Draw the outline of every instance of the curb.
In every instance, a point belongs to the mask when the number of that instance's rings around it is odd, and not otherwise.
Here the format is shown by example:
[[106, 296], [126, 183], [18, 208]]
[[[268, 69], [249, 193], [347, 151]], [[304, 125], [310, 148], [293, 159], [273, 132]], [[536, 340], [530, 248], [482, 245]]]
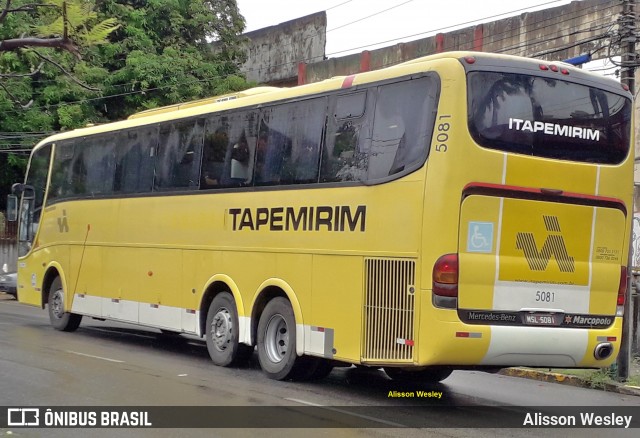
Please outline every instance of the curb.
[[610, 392], [614, 392], [625, 395], [640, 396], [640, 387], [626, 385], [615, 383], [603, 383], [597, 387], [592, 386], [588, 381], [580, 377], [525, 368], [505, 368], [500, 371], [499, 374], [513, 377], [517, 377], [560, 384], [593, 389], [601, 389]]

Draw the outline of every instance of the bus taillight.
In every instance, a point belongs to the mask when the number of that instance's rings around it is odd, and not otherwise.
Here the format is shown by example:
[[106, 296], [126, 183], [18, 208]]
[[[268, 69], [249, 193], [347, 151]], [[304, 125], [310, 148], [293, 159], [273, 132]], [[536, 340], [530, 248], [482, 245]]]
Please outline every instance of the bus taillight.
[[456, 308], [458, 292], [458, 254], [447, 254], [440, 257], [436, 262], [433, 269], [433, 302], [436, 307], [447, 308]]
[[621, 269], [621, 273], [618, 293], [617, 298], [617, 303], [616, 316], [623, 316], [626, 297], [627, 287], [628, 282], [627, 271], [627, 267], [622, 265]]

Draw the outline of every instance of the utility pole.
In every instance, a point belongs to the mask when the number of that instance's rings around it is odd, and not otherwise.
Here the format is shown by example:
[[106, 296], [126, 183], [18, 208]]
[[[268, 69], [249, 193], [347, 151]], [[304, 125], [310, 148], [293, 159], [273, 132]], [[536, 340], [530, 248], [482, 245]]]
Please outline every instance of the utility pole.
[[[618, 19], [618, 32], [620, 44], [621, 63], [621, 82], [629, 87], [630, 92], [635, 96], [635, 72], [637, 60], [636, 51], [636, 12], [635, 10], [636, 0], [622, 0], [622, 11]], [[630, 250], [627, 268], [627, 287], [623, 319], [621, 346], [617, 361], [617, 378], [621, 381], [626, 381], [629, 376], [629, 371], [631, 356], [633, 302], [631, 298], [632, 294], [632, 259]], [[631, 235], [630, 246], [631, 244], [633, 235], [631, 230]], [[632, 146], [635, 152], [635, 145]]]

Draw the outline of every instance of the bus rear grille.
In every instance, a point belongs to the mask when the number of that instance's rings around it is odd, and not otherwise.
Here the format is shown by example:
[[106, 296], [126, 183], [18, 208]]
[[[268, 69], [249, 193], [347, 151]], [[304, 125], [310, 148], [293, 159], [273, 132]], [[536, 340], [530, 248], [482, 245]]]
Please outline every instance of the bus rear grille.
[[413, 362], [415, 271], [415, 262], [404, 259], [365, 258], [365, 279], [364, 334], [365, 338], [363, 356], [363, 361], [374, 362], [388, 361]]

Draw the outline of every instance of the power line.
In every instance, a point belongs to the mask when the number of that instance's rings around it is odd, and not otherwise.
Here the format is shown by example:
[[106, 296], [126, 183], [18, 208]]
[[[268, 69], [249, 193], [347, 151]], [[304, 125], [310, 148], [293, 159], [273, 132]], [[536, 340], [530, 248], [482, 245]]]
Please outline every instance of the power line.
[[[0, 153], [21, 153], [30, 152], [32, 148], [24, 148], [24, 145], [6, 145], [10, 147], [6, 147], [5, 148], [3, 144], [1, 148], [0, 146]], [[20, 148], [17, 147], [22, 147]]]
[[[176, 86], [187, 85], [202, 82], [206, 82], [218, 79], [224, 79], [230, 75], [225, 75], [223, 76], [215, 76], [208, 78], [191, 80], [176, 84], [172, 84], [155, 87], [142, 90], [126, 92], [92, 98], [84, 99], [68, 102], [61, 102], [57, 104], [48, 105], [44, 105], [37, 107], [31, 107], [35, 109], [52, 108], [62, 106], [86, 103], [117, 97], [125, 96], [160, 90]], [[526, 9], [530, 9], [537, 6], [532, 6], [532, 7], [521, 9], [472, 21], [476, 22], [480, 20], [484, 20], [520, 11]], [[298, 61], [274, 65], [270, 65], [270, 68], [287, 66], [292, 64], [296, 64]], [[499, 53], [523, 47], [520, 45], [497, 51]], [[560, 0], [544, 3], [538, 6], [560, 2]], [[553, 18], [548, 18], [539, 21], [538, 23], [540, 23], [551, 20]], [[129, 84], [122, 84], [118, 86], [134, 85], [136, 83], [131, 83]], [[554, 23], [547, 26], [542, 27], [556, 26], [559, 23]], [[455, 27], [467, 24], [470, 22], [451, 27]], [[569, 47], [573, 47], [584, 42], [581, 42]], [[9, 112], [18, 113], [17, 109]], [[580, 16], [570, 18], [572, 19], [579, 18]], [[581, 16], [591, 14], [588, 12]], [[437, 30], [442, 30], [450, 27], [439, 29]], [[433, 31], [429, 31], [424, 33], [435, 32]], [[539, 39], [535, 41], [539, 44]], [[251, 72], [256, 70], [250, 70], [247, 72]], [[503, 33], [507, 33], [510, 31], [505, 31]], [[607, 36], [603, 36], [600, 38], [604, 38]], [[390, 63], [387, 65], [391, 65], [394, 63]], [[501, 33], [492, 35], [499, 35]], [[356, 48], [348, 50], [355, 50]], [[596, 19], [591, 22], [597, 21]], [[552, 35], [550, 32], [548, 35]]]
[[[558, 38], [557, 32], [549, 32], [532, 41], [526, 41], [513, 46], [508, 47], [495, 51], [495, 53], [506, 53], [532, 46], [536, 44], [540, 44], [554, 40]], [[582, 40], [558, 49], [557, 51], [565, 50], [585, 43], [587, 40]], [[588, 39], [594, 41], [608, 38], [610, 33], [605, 33]], [[488, 44], [494, 44], [498, 42], [510, 39], [516, 39], [518, 35], [514, 36], [508, 37], [498, 40], [494, 39]], [[574, 31], [569, 35], [576, 35], [580, 33], [595, 31], [593, 27], [589, 29]], [[474, 42], [470, 41], [468, 44], [472, 46], [466, 49], [464, 45], [456, 47], [455, 50], [471, 50]], [[381, 67], [384, 67], [403, 62], [402, 60], [386, 63]], [[608, 23], [595, 26], [595, 29], [601, 29], [611, 25]], [[598, 18], [583, 24], [588, 25], [601, 21]], [[559, 23], [554, 23], [547, 26], [536, 26], [537, 29], [555, 26]], [[445, 45], [442, 51], [449, 51], [455, 47]], [[592, 50], [594, 53], [603, 49], [602, 44], [600, 48]], [[428, 53], [416, 54], [417, 57], [429, 54]], [[498, 34], [486, 35], [484, 37], [493, 37]], [[510, 33], [508, 30], [500, 34], [506, 34]], [[581, 15], [583, 16], [592, 15], [589, 13]], [[550, 19], [546, 19], [539, 22], [547, 21]], [[575, 16], [571, 19], [579, 18]], [[520, 35], [527, 33], [523, 32]]]
[[[551, 17], [529, 23], [530, 26], [534, 26], [537, 30], [546, 29], [553, 26], [557, 26], [558, 24], [556, 17]], [[487, 35], [493, 38], [492, 43], [495, 44], [510, 38], [518, 37], [526, 33], [525, 31], [515, 35], [509, 29], [502, 32], [489, 35]], [[530, 9], [537, 6], [532, 6], [530, 7], [516, 10], [483, 18], [474, 21], [485, 20]], [[299, 61], [293, 61], [295, 62], [273, 65], [269, 65], [270, 68], [285, 67], [298, 62]], [[587, 11], [583, 14], [579, 15], [575, 15], [570, 19], [574, 20], [586, 16], [591, 15], [591, 11]], [[553, 32], [543, 35], [543, 37], [550, 36], [554, 39], [558, 37], [556, 32]], [[557, 0], [537, 5], [539, 6], [556, 3], [562, 0]], [[507, 35], [505, 38], [497, 39], [494, 38], [499, 35]], [[508, 48], [509, 50], [513, 50], [524, 47], [522, 45], [521, 46]], [[448, 29], [449, 27], [426, 32], [424, 33], [434, 32], [441, 30]], [[452, 27], [458, 27], [468, 23], [461, 23], [463, 24], [451, 26]], [[586, 23], [587, 24], [599, 21], [597, 19]], [[550, 23], [541, 27], [541, 23], [550, 22]], [[602, 9], [604, 10], [615, 7], [615, 5]], [[257, 70], [249, 70], [245, 73], [250, 73]], [[359, 48], [369, 47], [369, 45], [358, 47]], [[353, 50], [358, 48], [347, 49], [349, 50]], [[123, 84], [120, 86], [125, 86], [128, 84]], [[414, 34], [413, 36], [419, 35], [421, 34]], [[373, 43], [377, 45], [382, 43]], [[409, 38], [410, 36], [408, 36], [403, 38]], [[445, 47], [445, 51], [449, 48]], [[392, 39], [387, 42], [393, 41]], [[305, 62], [310, 60], [306, 59]]]
[[343, 28], [353, 24], [381, 14], [397, 8], [413, 1], [414, 0], [408, 0], [404, 2], [391, 7], [364, 17], [350, 22], [340, 26], [326, 30], [325, 34], [335, 30]]
[[328, 11], [337, 8], [346, 4], [350, 3], [353, 0], [348, 0], [343, 2], [328, 8], [324, 11]]
[[[600, 40], [601, 39], [611, 37], [609, 30], [608, 32], [585, 39], [579, 42], [570, 44], [560, 48], [549, 49], [549, 50], [530, 55], [533, 57], [538, 57], [568, 49], [590, 41]], [[514, 50], [523, 49], [528, 47], [547, 43], [558, 38], [558, 35], [547, 35], [550, 37], [546, 39], [538, 39], [531, 42], [527, 42], [498, 50], [497, 53], [505, 53]], [[578, 35], [579, 33], [592, 32], [595, 30], [590, 28], [591, 29], [578, 30], [562, 36], [566, 37]], [[599, 26], [596, 30], [603, 29], [607, 27], [611, 28], [611, 24], [607, 23]]]
[[[587, 11], [584, 13], [579, 15], [575, 15], [570, 18], [557, 22], [557, 17], [545, 18], [536, 22], [528, 23], [530, 27], [534, 27], [538, 31], [545, 29], [552, 28], [557, 26], [565, 21], [578, 19], [592, 15], [592, 11]], [[519, 33], [514, 34], [511, 28], [502, 32], [484, 35], [484, 38], [491, 38], [490, 45], [498, 44], [504, 41], [512, 40], [527, 34], [527, 30], [520, 31]], [[510, 47], [501, 49], [500, 54], [508, 50], [514, 50], [534, 44], [549, 41], [548, 39], [541, 41], [540, 38], [558, 39], [558, 34], [555, 30], [551, 32], [545, 33], [534, 40], [534, 42], [526, 41]], [[584, 22], [583, 25], [589, 25], [601, 21], [597, 18], [590, 21]], [[601, 27], [611, 26], [611, 23], [607, 23], [600, 26]], [[496, 39], [495, 36], [504, 35], [503, 38]], [[445, 51], [452, 46], [444, 46]], [[611, 6], [603, 10], [615, 7], [618, 6]], [[545, 22], [549, 23], [545, 25], [540, 25]], [[570, 36], [571, 34], [563, 36]], [[469, 44], [473, 44], [471, 41]]]
[[506, 12], [485, 17], [469, 21], [426, 31], [378, 42], [371, 43], [366, 45], [325, 54], [328, 56], [346, 52], [347, 51], [355, 50], [381, 44], [386, 44], [391, 42], [413, 38], [418, 36], [436, 33], [451, 29], [457, 28], [475, 23], [483, 22], [507, 15], [511, 15], [520, 12], [532, 9], [538, 7], [561, 2], [565, 0], [556, 0], [540, 4]]
[[[499, 14], [494, 15], [463, 23], [407, 36], [376, 43], [372, 43], [367, 45], [344, 50], [348, 51], [365, 48], [374, 45], [382, 44], [402, 39], [406, 39], [425, 34], [462, 26], [468, 24], [480, 21], [484, 21], [506, 15], [508, 15], [538, 7], [556, 3], [564, 0], [555, 0], [548, 2]], [[545, 28], [557, 24], [555, 23], [545, 26], [539, 26], [540, 23], [556, 19], [553, 17], [529, 24], [535, 25], [537, 29]], [[109, 86], [115, 88], [134, 87], [139, 81], [123, 84], [114, 84]], [[330, 9], [336, 8], [353, 1], [349, 0], [329, 8]], [[365, 17], [341, 26], [342, 27], [361, 21], [369, 17]], [[370, 16], [376, 15], [407, 3], [406, 2], [383, 11], [377, 13]], [[305, 40], [319, 35], [321, 32], [316, 32], [315, 34], [308, 36]], [[279, 65], [270, 65], [269, 67], [276, 67], [289, 65], [291, 64], [283, 64]], [[334, 54], [343, 52], [344, 51], [327, 54], [327, 56]], [[38, 96], [43, 93], [34, 93], [33, 96]], [[34, 81], [34, 83], [44, 83], [41, 81]], [[292, 46], [293, 43], [289, 43], [285, 46]], [[590, 15], [589, 11], [584, 15]], [[500, 33], [491, 35], [494, 37]], [[256, 70], [248, 70], [249, 73]], [[509, 33], [509, 31], [505, 31], [504, 34]], [[304, 62], [310, 61], [308, 58]], [[499, 41], [503, 40], [494, 40], [494, 42]], [[522, 31], [519, 35], [523, 35]], [[581, 17], [578, 16], [573, 19]], [[213, 77], [213, 79], [218, 77]]]

